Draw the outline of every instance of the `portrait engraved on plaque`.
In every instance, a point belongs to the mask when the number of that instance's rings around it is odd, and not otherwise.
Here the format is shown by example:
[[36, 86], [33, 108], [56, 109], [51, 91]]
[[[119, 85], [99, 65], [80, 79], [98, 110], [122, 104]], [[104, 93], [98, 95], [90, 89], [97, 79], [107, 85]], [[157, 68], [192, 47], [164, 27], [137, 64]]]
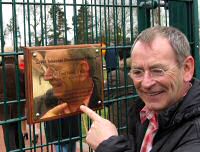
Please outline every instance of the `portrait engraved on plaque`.
[[[27, 98], [29, 99], [29, 103], [30, 111], [28, 116], [31, 123], [55, 119], [68, 116], [75, 115], [81, 112], [79, 108], [83, 104], [93, 109], [97, 109], [102, 108], [103, 104], [103, 83], [102, 66], [101, 49], [100, 45], [78, 45], [62, 47], [47, 47], [25, 48], [25, 62], [25, 68], [26, 84], [27, 90], [32, 91], [32, 93], [27, 93]], [[27, 66], [26, 68], [26, 64], [30, 64]]]

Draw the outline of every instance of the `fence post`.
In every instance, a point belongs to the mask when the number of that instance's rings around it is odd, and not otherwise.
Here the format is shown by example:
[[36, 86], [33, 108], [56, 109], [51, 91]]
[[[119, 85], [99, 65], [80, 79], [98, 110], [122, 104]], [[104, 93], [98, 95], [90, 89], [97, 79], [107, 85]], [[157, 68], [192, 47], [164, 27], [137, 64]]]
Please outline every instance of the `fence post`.
[[150, 10], [147, 5], [148, 5], [148, 2], [145, 0], [146, 1], [142, 0], [139, 0], [137, 1], [138, 5], [137, 3], [138, 9], [138, 19], [137, 17], [138, 21], [138, 31], [139, 33], [145, 29], [149, 27], [150, 27], [151, 23], [150, 25]]
[[169, 15], [169, 23], [170, 25], [179, 29], [185, 34], [190, 42], [192, 54], [195, 59], [195, 67], [196, 65], [195, 71], [195, 75], [196, 77], [200, 78], [200, 70], [199, 65], [200, 67], [199, 58], [199, 32], [198, 27], [199, 29], [198, 16], [198, 0], [179, 0], [173, 1], [175, 0], [170, 0], [168, 1]]

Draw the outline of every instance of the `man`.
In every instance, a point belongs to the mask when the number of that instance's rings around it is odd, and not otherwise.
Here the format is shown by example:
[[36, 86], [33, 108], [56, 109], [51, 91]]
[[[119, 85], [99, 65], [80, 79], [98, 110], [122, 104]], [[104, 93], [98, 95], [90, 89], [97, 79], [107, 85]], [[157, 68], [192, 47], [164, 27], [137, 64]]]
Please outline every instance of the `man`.
[[[36, 97], [34, 100], [35, 102], [35, 114], [39, 113], [41, 117], [40, 119], [47, 119], [55, 117], [59, 117], [59, 115], [71, 114], [76, 112], [80, 112], [79, 106], [83, 104], [92, 108], [98, 108], [99, 106], [98, 101], [102, 101], [102, 93], [101, 91], [102, 83], [99, 71], [101, 67], [100, 62], [97, 61], [99, 56], [96, 51], [97, 50], [87, 49], [78, 50], [76, 49], [65, 49], [46, 51], [43, 61], [39, 55], [35, 57], [40, 58], [41, 62], [39, 63], [45, 63], [45, 65], [41, 65], [44, 71], [44, 80], [49, 82], [53, 87], [47, 91], [45, 96]], [[45, 123], [45, 128], [47, 139], [50, 142], [79, 136], [80, 117], [79, 116], [72, 116], [56, 120], [49, 121]], [[71, 152], [75, 152], [75, 140], [70, 141], [62, 142], [56, 145], [56, 151]]]
[[[16, 120], [13, 119], [19, 118], [19, 119], [25, 115], [25, 102], [23, 101], [19, 101], [19, 99], [24, 99], [25, 94], [24, 81], [24, 75], [23, 71], [20, 70], [17, 76], [16, 68], [15, 63], [15, 58], [12, 56], [7, 56], [9, 57], [4, 57], [4, 61], [5, 65], [0, 65], [0, 103], [1, 101], [0, 108], [0, 113], [1, 111], [0, 117], [0, 121], [2, 121], [6, 123], [2, 125], [4, 135], [4, 139], [6, 148], [7, 151], [19, 149], [25, 147], [24, 139], [23, 136], [25, 135], [25, 131], [23, 135], [22, 128], [24, 127], [22, 127], [25, 123], [24, 121]], [[18, 90], [16, 90], [17, 86], [17, 82], [19, 84], [18, 88], [21, 92], [17, 93]], [[18, 76], [20, 81], [18, 82], [16, 78]], [[7, 122], [12, 119], [13, 121]], [[10, 102], [10, 101], [14, 101], [15, 102]]]
[[84, 106], [79, 107], [83, 111], [94, 121], [87, 135], [86, 140], [89, 145], [97, 152], [180, 152], [198, 152], [200, 148], [200, 85], [200, 81], [194, 78], [192, 78], [194, 73], [194, 60], [190, 53], [190, 48], [189, 43], [184, 34], [172, 27], [163, 27], [157, 26], [145, 30], [137, 37], [131, 51], [131, 66], [130, 75], [140, 98], [130, 110], [129, 132], [129, 136], [119, 136], [116, 127], [110, 122], [102, 118], [93, 111]]
[[[35, 113], [39, 113], [42, 119], [44, 119], [64, 114], [69, 114], [77, 112], [80, 112], [79, 106], [83, 104], [89, 106], [96, 109], [99, 105], [98, 101], [102, 101], [102, 93], [101, 91], [102, 83], [99, 71], [100, 67], [101, 68], [100, 64], [96, 60], [97, 53], [88, 49], [79, 50], [75, 49], [62, 49], [58, 50], [51, 50], [46, 52], [45, 57], [43, 63], [45, 63], [44, 76], [44, 80], [50, 82], [52, 89], [47, 91], [46, 95], [49, 99], [48, 107], [46, 103], [45, 107], [35, 100], [36, 106], [37, 107]], [[49, 97], [53, 95], [59, 100], [56, 103], [51, 101]], [[62, 111], [58, 110], [54, 113], [52, 113], [54, 107], [58, 108], [60, 107], [64, 108]]]

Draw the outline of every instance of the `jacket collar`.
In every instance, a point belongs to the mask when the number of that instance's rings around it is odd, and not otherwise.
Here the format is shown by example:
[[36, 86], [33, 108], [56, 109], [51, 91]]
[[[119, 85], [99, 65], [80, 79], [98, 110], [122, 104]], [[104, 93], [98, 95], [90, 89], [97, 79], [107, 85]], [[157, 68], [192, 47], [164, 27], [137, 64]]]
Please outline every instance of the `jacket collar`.
[[193, 118], [200, 115], [200, 81], [194, 78], [191, 83], [192, 83], [192, 87], [191, 88], [188, 92], [186, 96], [179, 102], [170, 107], [164, 111], [160, 113], [159, 112], [158, 119], [159, 125], [159, 129], [167, 129], [173, 127], [174, 127], [184, 121], [191, 120], [191, 118]]

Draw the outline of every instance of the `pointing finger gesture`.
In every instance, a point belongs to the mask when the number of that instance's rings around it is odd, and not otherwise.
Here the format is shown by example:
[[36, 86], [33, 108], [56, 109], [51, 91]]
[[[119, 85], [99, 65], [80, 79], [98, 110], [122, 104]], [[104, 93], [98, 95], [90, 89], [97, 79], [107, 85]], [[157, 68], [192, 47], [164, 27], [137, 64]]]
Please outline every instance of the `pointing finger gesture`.
[[112, 136], [116, 136], [118, 135], [117, 128], [109, 121], [105, 119], [100, 116], [95, 112], [89, 108], [85, 106], [81, 105], [83, 106], [80, 106], [81, 111], [83, 111], [93, 122], [90, 129], [87, 134], [86, 139], [86, 141], [93, 150], [97, 150], [96, 149], [100, 143]]

